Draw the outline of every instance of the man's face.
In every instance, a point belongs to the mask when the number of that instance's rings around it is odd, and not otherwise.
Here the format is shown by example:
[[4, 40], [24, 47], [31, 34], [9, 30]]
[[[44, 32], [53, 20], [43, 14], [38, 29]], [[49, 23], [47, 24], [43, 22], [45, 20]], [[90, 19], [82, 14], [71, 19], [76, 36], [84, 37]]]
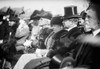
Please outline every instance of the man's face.
[[97, 19], [96, 12], [91, 9], [87, 11], [87, 16], [85, 21], [89, 23], [89, 24], [92, 28], [96, 28], [95, 27], [98, 22], [97, 23], [98, 20]]
[[69, 28], [73, 26], [73, 25], [77, 25], [78, 21], [78, 19], [76, 18], [71, 18], [73, 19], [68, 19], [63, 21], [63, 23], [64, 27]]
[[65, 28], [70, 28], [70, 27], [72, 23], [70, 20], [65, 20], [64, 19], [63, 24]]

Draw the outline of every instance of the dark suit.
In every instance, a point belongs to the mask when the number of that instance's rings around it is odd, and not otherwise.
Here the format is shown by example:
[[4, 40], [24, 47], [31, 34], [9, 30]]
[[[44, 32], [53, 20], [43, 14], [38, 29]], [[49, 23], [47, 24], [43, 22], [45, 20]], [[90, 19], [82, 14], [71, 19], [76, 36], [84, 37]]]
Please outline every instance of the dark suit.
[[[72, 28], [70, 31], [64, 32], [64, 30], [61, 31], [55, 34], [55, 36], [53, 38], [55, 40], [55, 42], [52, 48], [53, 50], [52, 49], [50, 53], [48, 53], [48, 57], [56, 57], [56, 59], [60, 59], [62, 61], [63, 58], [67, 56], [66, 54], [68, 52], [72, 49], [72, 47], [70, 47], [70, 45], [81, 34], [84, 32], [79, 28], [77, 27]], [[56, 62], [55, 58], [52, 58], [51, 66], [53, 66], [55, 64], [54, 68], [55, 66], [58, 67], [59, 66], [59, 63]], [[60, 56], [57, 56], [59, 54]], [[75, 48], [74, 46], [73, 47]], [[58, 64], [58, 65], [57, 64]], [[56, 65], [57, 65], [57, 66]]]
[[[99, 57], [100, 51], [100, 45], [93, 44], [89, 43], [81, 43], [78, 48], [78, 49], [75, 50], [79, 50], [80, 47], [82, 47], [82, 48], [76, 60], [76, 62], [75, 67], [84, 66], [86, 66], [90, 68], [91, 69], [100, 69], [100, 64], [99, 66], [100, 59], [100, 55]], [[100, 32], [95, 36], [99, 35], [97, 36], [100, 36]], [[80, 43], [80, 42], [79, 41], [79, 43]], [[76, 58], [76, 55], [75, 56]]]
[[6, 33], [7, 31], [8, 22], [7, 21], [3, 21], [3, 22], [0, 26], [0, 39], [5, 39], [5, 36], [8, 34]]

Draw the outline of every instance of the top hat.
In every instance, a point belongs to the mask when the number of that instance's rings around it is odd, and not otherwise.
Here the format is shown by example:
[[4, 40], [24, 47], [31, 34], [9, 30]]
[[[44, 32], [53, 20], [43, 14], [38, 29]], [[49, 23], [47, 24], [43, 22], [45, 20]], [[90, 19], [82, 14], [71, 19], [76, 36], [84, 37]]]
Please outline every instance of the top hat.
[[73, 6], [70, 6], [64, 7], [64, 20], [72, 18], [80, 18], [82, 16], [78, 15], [77, 10], [77, 6], [71, 5]]

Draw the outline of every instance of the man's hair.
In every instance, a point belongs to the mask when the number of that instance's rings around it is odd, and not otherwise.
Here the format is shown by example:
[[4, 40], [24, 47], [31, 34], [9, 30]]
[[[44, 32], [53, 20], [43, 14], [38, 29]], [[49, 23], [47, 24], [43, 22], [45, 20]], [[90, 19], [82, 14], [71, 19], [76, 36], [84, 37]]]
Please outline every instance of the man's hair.
[[100, 4], [91, 0], [90, 1], [92, 5], [87, 9], [90, 10], [90, 9], [96, 12], [98, 20], [100, 21]]

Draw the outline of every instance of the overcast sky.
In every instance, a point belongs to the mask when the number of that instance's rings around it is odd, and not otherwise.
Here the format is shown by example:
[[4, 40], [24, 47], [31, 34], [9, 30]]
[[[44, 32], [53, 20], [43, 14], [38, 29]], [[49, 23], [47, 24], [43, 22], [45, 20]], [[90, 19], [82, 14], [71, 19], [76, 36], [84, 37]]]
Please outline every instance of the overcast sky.
[[10, 6], [14, 8], [15, 7], [24, 7], [24, 9], [31, 9], [32, 11], [36, 9], [40, 9], [39, 10], [43, 8], [44, 10], [51, 11], [55, 16], [55, 14], [59, 14], [64, 15], [64, 7], [67, 6], [71, 5], [75, 5], [79, 8], [78, 9], [79, 14], [80, 12], [88, 7], [88, 3], [87, 0], [0, 0], [0, 8], [7, 6], [7, 7]]

